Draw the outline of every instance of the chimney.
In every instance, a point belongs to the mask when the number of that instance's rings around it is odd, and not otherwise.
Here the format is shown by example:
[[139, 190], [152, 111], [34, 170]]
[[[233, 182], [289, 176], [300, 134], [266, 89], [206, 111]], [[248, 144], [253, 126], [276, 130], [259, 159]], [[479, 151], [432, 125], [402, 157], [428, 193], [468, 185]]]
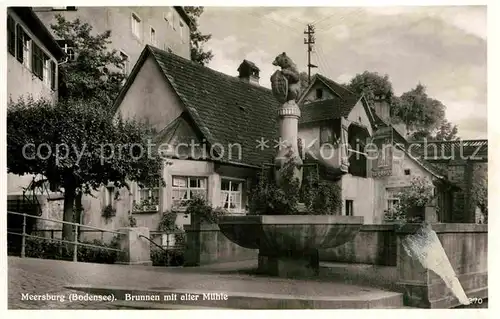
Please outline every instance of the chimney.
[[259, 85], [259, 79], [260, 79], [259, 75], [260, 69], [252, 62], [247, 60], [243, 60], [243, 61], [240, 65], [237, 71], [239, 72], [239, 76], [238, 76], [241, 80], [252, 84]]
[[374, 100], [374, 105], [375, 113], [382, 119], [387, 123], [392, 125], [393, 128], [401, 135], [406, 138], [408, 132], [407, 127], [405, 123], [401, 121], [395, 122], [391, 120], [391, 114], [390, 105], [387, 98], [383, 95], [379, 96], [376, 96]]
[[375, 112], [380, 118], [388, 123], [390, 122], [390, 106], [385, 96], [383, 95], [378, 95], [380, 96], [375, 96], [374, 101], [374, 106]]

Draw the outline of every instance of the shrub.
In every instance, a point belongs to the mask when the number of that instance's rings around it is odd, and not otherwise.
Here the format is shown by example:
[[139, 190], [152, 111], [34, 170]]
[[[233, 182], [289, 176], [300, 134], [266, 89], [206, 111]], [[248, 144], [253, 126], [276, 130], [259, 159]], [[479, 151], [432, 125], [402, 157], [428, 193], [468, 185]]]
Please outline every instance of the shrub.
[[308, 174], [304, 180], [302, 188], [299, 187], [299, 182], [294, 176], [297, 165], [292, 157], [293, 153], [289, 152], [284, 166], [280, 171], [280, 184], [278, 185], [275, 180], [273, 169], [267, 169], [263, 168], [258, 176], [256, 185], [252, 190], [249, 197], [249, 210], [251, 215], [294, 215], [298, 214], [298, 205], [300, 199], [306, 206], [307, 210], [304, 214], [319, 215], [335, 215], [342, 203], [340, 186], [336, 182], [320, 181], [317, 172]]
[[184, 263], [184, 252], [177, 250], [171, 250], [167, 251], [156, 247], [151, 247], [151, 259], [153, 266], [182, 266]]
[[388, 222], [396, 221], [409, 222], [419, 222], [423, 221], [423, 216], [411, 216], [411, 213], [417, 210], [423, 211], [424, 208], [434, 200], [433, 185], [426, 178], [418, 177], [414, 177], [411, 181], [410, 186], [405, 188], [395, 196], [399, 199], [399, 203], [395, 204], [393, 208], [385, 212], [384, 220]]
[[[47, 259], [66, 260], [71, 260], [73, 257], [73, 245], [68, 243], [62, 243], [55, 240], [45, 240], [37, 238], [26, 237], [26, 257]], [[111, 264], [116, 262], [119, 256], [119, 252], [106, 249], [104, 248], [113, 248], [118, 249], [118, 239], [116, 236], [108, 245], [98, 240], [88, 241], [81, 241], [81, 243], [104, 247], [102, 248], [78, 245], [77, 257], [78, 261], [82, 262], [103, 263]]]
[[224, 209], [220, 208], [214, 208], [208, 204], [208, 203], [204, 198], [196, 195], [193, 199], [189, 200], [187, 205], [186, 213], [191, 215], [192, 223], [217, 223], [219, 218], [228, 213]]

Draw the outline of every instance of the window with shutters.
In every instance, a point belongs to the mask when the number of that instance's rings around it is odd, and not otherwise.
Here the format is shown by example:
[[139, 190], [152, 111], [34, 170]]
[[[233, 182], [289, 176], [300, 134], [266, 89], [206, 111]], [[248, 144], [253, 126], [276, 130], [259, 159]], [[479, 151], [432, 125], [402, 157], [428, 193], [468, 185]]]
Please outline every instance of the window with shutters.
[[18, 24], [16, 28], [17, 36], [17, 44], [16, 49], [17, 57], [18, 61], [19, 61], [28, 68], [30, 69], [31, 67], [30, 63], [31, 51], [32, 50], [31, 46], [32, 42], [31, 38], [30, 38], [19, 24]]
[[42, 80], [43, 80], [44, 76], [45, 65], [46, 59], [46, 55], [45, 54], [39, 46], [35, 44], [33, 44], [32, 66], [32, 70], [34, 74]]

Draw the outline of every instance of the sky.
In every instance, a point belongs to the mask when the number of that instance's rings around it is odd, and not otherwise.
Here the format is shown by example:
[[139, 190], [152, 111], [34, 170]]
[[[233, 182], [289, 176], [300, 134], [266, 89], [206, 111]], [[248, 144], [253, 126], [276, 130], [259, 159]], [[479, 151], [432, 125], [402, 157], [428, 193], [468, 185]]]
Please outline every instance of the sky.
[[316, 25], [316, 42], [311, 59], [318, 68], [313, 70], [341, 83], [348, 82], [353, 76], [366, 70], [388, 75], [396, 94], [399, 95], [413, 88], [419, 83], [426, 86], [428, 95], [441, 101], [447, 107], [446, 114], [447, 119], [458, 126], [459, 136], [463, 139], [474, 139], [487, 138], [487, 27], [485, 6], [423, 6], [419, 7], [206, 7], [200, 19], [200, 31], [212, 34], [212, 38], [204, 46], [213, 51], [214, 57], [208, 66], [213, 69], [236, 77], [239, 64], [245, 59], [252, 61], [261, 69], [260, 84], [270, 88], [270, 77], [276, 68], [271, 63], [280, 52], [286, 52], [296, 63], [300, 71], [306, 71], [307, 53], [303, 32], [308, 22]]

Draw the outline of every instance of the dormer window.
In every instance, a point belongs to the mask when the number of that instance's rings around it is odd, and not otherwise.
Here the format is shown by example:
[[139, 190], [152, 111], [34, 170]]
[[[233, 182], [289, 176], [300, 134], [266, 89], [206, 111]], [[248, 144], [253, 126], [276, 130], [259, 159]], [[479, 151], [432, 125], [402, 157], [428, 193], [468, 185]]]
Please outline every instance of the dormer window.
[[316, 99], [322, 99], [323, 97], [323, 89], [319, 88], [317, 89], [316, 90]]

